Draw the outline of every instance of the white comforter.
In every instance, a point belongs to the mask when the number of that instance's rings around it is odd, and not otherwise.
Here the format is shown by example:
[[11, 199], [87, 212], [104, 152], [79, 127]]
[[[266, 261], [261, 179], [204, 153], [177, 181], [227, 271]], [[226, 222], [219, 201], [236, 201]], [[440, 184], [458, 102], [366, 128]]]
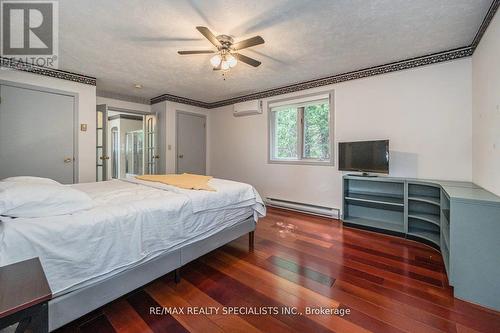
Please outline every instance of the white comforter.
[[0, 228], [0, 266], [38, 256], [41, 260], [50, 285], [54, 294], [59, 295], [98, 281], [118, 272], [153, 258], [172, 249], [210, 236], [221, 230], [239, 222], [253, 212], [255, 220], [265, 215], [265, 208], [259, 195], [250, 185], [216, 179], [212, 179], [209, 184], [216, 188], [216, 192], [182, 190], [154, 183], [115, 180], [106, 182], [72, 185], [77, 189], [84, 191], [92, 197], [96, 205], [93, 209], [68, 215], [40, 218], [28, 218], [10, 219], [1, 217]]
[[169, 191], [187, 196], [191, 201], [193, 212], [197, 212], [224, 208], [238, 203], [240, 205], [252, 205], [256, 201], [262, 204], [255, 206], [256, 213], [261, 214], [265, 214], [265, 210], [260, 195], [251, 185], [243, 183], [227, 180], [214, 178], [210, 180], [209, 185], [216, 190], [215, 192], [207, 191], [197, 191], [184, 189], [173, 186], [160, 183], [141, 180], [131, 177], [123, 180], [138, 184], [144, 185], [155, 188]]

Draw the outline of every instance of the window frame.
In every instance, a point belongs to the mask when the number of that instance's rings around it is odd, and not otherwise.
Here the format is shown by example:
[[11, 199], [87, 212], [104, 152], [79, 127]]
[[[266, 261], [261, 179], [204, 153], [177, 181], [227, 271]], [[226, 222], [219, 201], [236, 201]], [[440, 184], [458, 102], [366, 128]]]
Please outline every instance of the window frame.
[[[315, 93], [267, 101], [268, 125], [268, 164], [305, 165], [335, 166], [334, 135], [334, 91], [324, 91]], [[304, 110], [306, 105], [316, 101], [320, 101], [325, 99], [325, 95], [328, 95], [329, 113], [329, 129], [330, 159], [324, 160], [304, 157]], [[297, 117], [298, 121], [297, 136], [297, 159], [276, 158], [275, 155], [276, 146], [275, 141], [275, 111], [271, 110], [281, 106], [286, 107], [293, 106], [297, 108]], [[278, 103], [283, 105], [277, 106], [272, 106]]]

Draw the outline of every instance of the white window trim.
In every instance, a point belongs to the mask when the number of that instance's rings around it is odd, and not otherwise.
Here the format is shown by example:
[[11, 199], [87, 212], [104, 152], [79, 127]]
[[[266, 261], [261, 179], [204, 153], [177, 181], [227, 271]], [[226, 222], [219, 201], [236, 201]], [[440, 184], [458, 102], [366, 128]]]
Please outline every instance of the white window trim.
[[[335, 165], [334, 136], [334, 120], [335, 116], [334, 107], [334, 91], [325, 91], [321, 92], [298, 96], [275, 100], [271, 100], [267, 102], [268, 123], [268, 164], [309, 165], [331, 166]], [[327, 96], [329, 100], [330, 124], [330, 160], [307, 159], [302, 157], [298, 159], [278, 159], [274, 158], [275, 138], [274, 114], [271, 109], [281, 106], [288, 106], [296, 104], [297, 107], [307, 104], [314, 101], [325, 99]], [[302, 148], [303, 142], [303, 126], [299, 126], [298, 133], [298, 141], [297, 152], [301, 155], [303, 154]], [[298, 118], [302, 120], [302, 118], [299, 113]]]

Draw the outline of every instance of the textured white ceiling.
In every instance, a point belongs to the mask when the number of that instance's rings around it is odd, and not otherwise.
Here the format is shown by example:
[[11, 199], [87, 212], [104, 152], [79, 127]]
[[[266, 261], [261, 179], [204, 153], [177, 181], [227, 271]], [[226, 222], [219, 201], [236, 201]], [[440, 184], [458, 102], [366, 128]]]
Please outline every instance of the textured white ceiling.
[[[71, 71], [97, 77], [97, 90], [149, 98], [166, 93], [208, 102], [212, 102], [303, 81], [469, 45], [487, 12], [492, 0], [271, 0], [207, 0], [203, 1], [189, 0], [60, 0], [60, 69]], [[223, 82], [219, 72], [213, 72], [209, 64], [210, 55], [178, 56], [176, 50], [207, 49], [211, 45], [194, 28], [199, 25], [208, 26], [215, 34], [228, 34], [234, 36], [236, 41], [260, 34], [267, 43], [241, 52], [263, 62], [260, 67], [254, 68], [241, 63], [231, 71], [229, 77]], [[143, 84], [143, 89], [138, 90], [133, 87], [135, 83]]]

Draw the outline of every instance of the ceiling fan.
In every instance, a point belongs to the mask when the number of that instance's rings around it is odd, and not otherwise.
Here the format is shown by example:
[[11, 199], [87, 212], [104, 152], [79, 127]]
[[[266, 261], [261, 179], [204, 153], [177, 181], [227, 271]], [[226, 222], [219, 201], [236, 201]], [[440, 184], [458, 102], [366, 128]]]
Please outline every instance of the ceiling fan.
[[261, 62], [237, 52], [237, 51], [262, 44], [265, 42], [261, 36], [257, 36], [235, 43], [232, 37], [227, 35], [221, 35], [215, 36], [208, 28], [201, 26], [197, 26], [196, 29], [215, 46], [218, 50], [204, 50], [182, 51], [178, 51], [178, 54], [183, 55], [210, 54], [216, 54], [209, 60], [214, 70], [218, 70], [227, 71], [235, 66], [240, 61], [254, 67], [258, 67], [261, 63]]

